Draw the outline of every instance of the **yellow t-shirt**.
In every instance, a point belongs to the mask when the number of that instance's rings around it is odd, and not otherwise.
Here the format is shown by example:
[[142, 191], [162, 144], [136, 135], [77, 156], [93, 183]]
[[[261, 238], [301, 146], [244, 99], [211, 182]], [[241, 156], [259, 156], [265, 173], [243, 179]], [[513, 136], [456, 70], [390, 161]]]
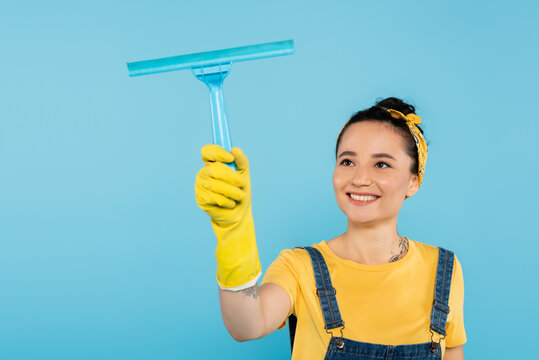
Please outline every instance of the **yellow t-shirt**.
[[[325, 241], [312, 246], [321, 252], [328, 266], [342, 318], [345, 322], [344, 337], [356, 341], [390, 345], [400, 345], [431, 342], [431, 334], [429, 330], [439, 248], [408, 239], [409, 243], [408, 253], [401, 259], [395, 262], [378, 265], [365, 265], [338, 257], [329, 247]], [[302, 249], [288, 249], [281, 252], [265, 273], [262, 283], [273, 283], [279, 285], [288, 293], [291, 303], [291, 311], [298, 319], [292, 359], [324, 359], [331, 336], [324, 330], [324, 320], [317, 295], [311, 260], [307, 252]], [[463, 298], [464, 292], [462, 268], [455, 255], [449, 302], [450, 311], [447, 318], [446, 328], [447, 336], [441, 341], [442, 357], [446, 347], [454, 347], [466, 343], [466, 337], [463, 320]], [[339, 328], [331, 330], [335, 336], [340, 336]], [[441, 337], [435, 333], [435, 340]], [[280, 328], [286, 325], [285, 321]]]

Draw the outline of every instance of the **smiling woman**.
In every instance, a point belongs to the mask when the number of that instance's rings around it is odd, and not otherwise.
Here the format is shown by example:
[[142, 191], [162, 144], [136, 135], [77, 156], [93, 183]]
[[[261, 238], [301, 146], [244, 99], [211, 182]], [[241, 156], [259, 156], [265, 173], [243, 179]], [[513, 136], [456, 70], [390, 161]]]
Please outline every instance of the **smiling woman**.
[[[349, 222], [357, 223], [361, 229], [362, 225], [374, 221], [381, 224], [394, 217], [395, 223], [404, 199], [415, 194], [419, 184], [417, 172], [411, 173], [409, 169], [412, 161], [407, 153], [403, 150], [402, 137], [386, 124], [370, 121], [362, 121], [349, 126], [343, 136], [339, 148], [338, 163], [333, 174], [333, 183], [337, 202], [341, 210], [347, 215]], [[377, 206], [367, 206], [376, 203]], [[384, 260], [381, 254], [380, 262]]]
[[[411, 119], [420, 124], [420, 120], [414, 113], [414, 107], [394, 98], [388, 98], [370, 108], [355, 114], [345, 125], [339, 134], [336, 145], [337, 166], [334, 172], [333, 181], [337, 203], [343, 212], [348, 216], [349, 221], [355, 219], [353, 215], [359, 208], [364, 215], [383, 222], [389, 216], [394, 218], [395, 229], [398, 214], [402, 206], [403, 200], [415, 194], [419, 188], [426, 163], [426, 143], [423, 136], [423, 132]], [[376, 181], [377, 193], [358, 192], [359, 189], [371, 188], [374, 186], [361, 186], [361, 182]], [[384, 199], [378, 207], [363, 208], [377, 201], [384, 191]], [[420, 136], [412, 136], [415, 132]]]
[[[197, 177], [196, 190], [198, 204], [211, 216], [218, 243], [217, 247], [218, 279], [223, 320], [231, 335], [239, 342], [259, 338], [285, 326], [287, 318], [291, 319], [292, 359], [449, 359], [463, 359], [462, 346], [466, 341], [463, 319], [463, 278], [461, 266], [456, 256], [450, 251], [415, 241], [397, 233], [397, 222], [404, 200], [414, 195], [421, 186], [427, 158], [427, 146], [414, 107], [394, 98], [389, 98], [353, 115], [338, 135], [336, 146], [336, 166], [332, 177], [337, 204], [347, 217], [348, 224], [345, 232], [328, 241], [322, 241], [308, 247], [282, 251], [266, 272], [260, 287], [256, 284], [261, 273], [251, 212], [249, 175], [247, 157], [236, 147], [229, 153], [214, 145], [204, 147], [202, 153], [206, 164]], [[238, 173], [221, 163], [233, 161], [237, 163]]]

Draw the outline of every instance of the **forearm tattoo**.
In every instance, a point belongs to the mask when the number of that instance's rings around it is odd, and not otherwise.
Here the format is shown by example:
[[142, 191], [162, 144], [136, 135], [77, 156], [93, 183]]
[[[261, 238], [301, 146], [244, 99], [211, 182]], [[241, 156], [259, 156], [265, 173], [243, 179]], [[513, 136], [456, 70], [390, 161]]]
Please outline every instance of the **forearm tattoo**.
[[405, 237], [401, 237], [400, 239], [399, 248], [399, 254], [397, 254], [391, 257], [389, 261], [390, 263], [398, 260], [407, 252], [408, 248], [408, 241]]
[[254, 285], [254, 286], [238, 291], [242, 293], [247, 297], [252, 297], [255, 299], [259, 298], [258, 297], [259, 289], [258, 285]]

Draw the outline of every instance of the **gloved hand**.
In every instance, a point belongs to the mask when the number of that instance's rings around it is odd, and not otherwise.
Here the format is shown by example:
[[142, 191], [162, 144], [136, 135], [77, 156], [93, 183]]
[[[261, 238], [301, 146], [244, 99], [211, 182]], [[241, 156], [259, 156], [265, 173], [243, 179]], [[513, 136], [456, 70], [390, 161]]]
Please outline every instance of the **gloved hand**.
[[[195, 194], [197, 203], [211, 218], [211, 223], [217, 238], [216, 256], [217, 262], [217, 278], [219, 286], [223, 289], [238, 291], [255, 285], [261, 274], [261, 268], [255, 238], [254, 224], [251, 209], [251, 192], [248, 159], [239, 148], [232, 148], [230, 153], [217, 145], [207, 145], [202, 148], [202, 158], [206, 165], [196, 175]], [[224, 164], [235, 161], [237, 171]]]

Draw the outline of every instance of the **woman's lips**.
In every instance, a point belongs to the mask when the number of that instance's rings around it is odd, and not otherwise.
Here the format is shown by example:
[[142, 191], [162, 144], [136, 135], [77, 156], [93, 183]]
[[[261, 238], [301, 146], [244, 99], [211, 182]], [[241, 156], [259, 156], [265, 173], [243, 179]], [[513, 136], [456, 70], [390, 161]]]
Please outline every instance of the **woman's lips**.
[[356, 197], [355, 195], [356, 199], [353, 199], [350, 193], [347, 194], [349, 200], [353, 205], [360, 206], [366, 206], [371, 204], [376, 201], [379, 197], [379, 196], [362, 196], [362, 198], [372, 198], [374, 197], [374, 199], [368, 200], [361, 200], [357, 199], [357, 195]]

